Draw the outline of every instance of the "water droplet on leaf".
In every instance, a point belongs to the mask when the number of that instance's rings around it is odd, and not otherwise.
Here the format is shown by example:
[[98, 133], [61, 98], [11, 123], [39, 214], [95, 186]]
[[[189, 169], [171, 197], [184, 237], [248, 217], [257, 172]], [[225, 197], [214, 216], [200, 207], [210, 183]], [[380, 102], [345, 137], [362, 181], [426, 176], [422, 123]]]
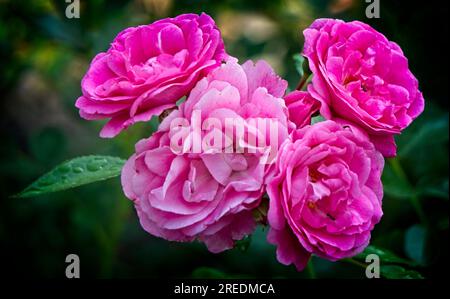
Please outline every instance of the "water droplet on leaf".
[[96, 171], [100, 170], [103, 166], [99, 163], [93, 163], [95, 162], [87, 164], [87, 169], [90, 171]]
[[83, 167], [77, 166], [72, 168], [73, 172], [77, 173], [81, 173], [85, 170], [82, 168]]
[[63, 165], [59, 167], [58, 170], [62, 173], [66, 173], [70, 172], [71, 168], [69, 165]]

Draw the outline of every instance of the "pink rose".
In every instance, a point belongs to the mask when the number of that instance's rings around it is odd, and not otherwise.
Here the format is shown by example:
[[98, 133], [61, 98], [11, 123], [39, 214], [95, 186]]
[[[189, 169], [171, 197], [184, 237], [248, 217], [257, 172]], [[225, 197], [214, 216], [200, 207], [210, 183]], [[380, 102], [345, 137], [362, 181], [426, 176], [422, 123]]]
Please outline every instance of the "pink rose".
[[381, 202], [383, 193], [382, 183], [380, 179], [384, 164], [384, 158], [375, 148], [363, 131], [351, 126], [342, 126], [333, 121], [324, 121], [292, 132], [292, 140], [287, 140], [280, 148], [276, 166], [277, 174], [268, 185], [267, 190], [270, 200], [268, 219], [270, 226], [268, 241], [277, 246], [277, 259], [284, 264], [294, 263], [299, 271], [304, 268], [311, 254], [334, 261], [340, 259], [352, 256], [360, 252], [368, 245], [371, 231], [382, 216]]
[[312, 115], [319, 111], [320, 106], [320, 102], [311, 97], [311, 96], [308, 92], [295, 90], [284, 97], [289, 113], [289, 119], [299, 128], [310, 124]]
[[158, 115], [166, 109], [174, 107], [177, 100], [188, 94], [199, 79], [213, 69], [219, 66], [223, 60], [227, 58], [220, 33], [212, 18], [204, 13], [200, 15], [186, 14], [172, 18], [162, 19], [151, 24], [125, 29], [115, 38], [107, 52], [102, 52], [94, 58], [88, 71], [82, 81], [82, 96], [76, 101], [76, 107], [80, 109], [80, 116], [89, 120], [104, 119], [108, 117], [109, 121], [103, 128], [99, 136], [106, 137], [113, 137], [129, 126], [136, 122], [149, 120], [154, 115]]
[[[251, 131], [260, 136], [265, 134], [251, 124], [249, 118], [256, 117], [265, 119], [272, 118], [279, 120], [279, 140], [285, 140], [288, 134], [287, 110], [282, 99], [288, 83], [278, 77], [266, 63], [261, 61], [255, 65], [250, 61], [241, 66], [234, 61], [230, 61], [210, 73], [197, 84], [186, 101], [180, 107], [164, 119], [156, 133], [148, 139], [141, 140], [136, 146], [136, 152], [128, 161], [122, 171], [122, 181], [123, 189], [127, 197], [134, 201], [143, 228], [153, 235], [175, 241], [191, 241], [195, 239], [205, 242], [210, 251], [219, 252], [233, 247], [235, 241], [253, 232], [256, 224], [251, 211], [259, 205], [264, 192], [265, 176], [271, 166], [260, 163], [261, 153], [238, 152], [226, 153], [218, 151], [194, 153], [190, 151], [179, 154], [173, 152], [171, 141], [174, 135], [170, 127], [176, 119], [185, 118], [190, 120], [195, 111], [201, 111], [201, 121], [215, 117], [220, 122], [228, 118], [243, 120], [247, 127], [252, 127]], [[200, 135], [204, 136], [210, 131], [202, 130]], [[218, 132], [221, 136], [224, 131], [219, 129]]]
[[424, 99], [418, 88], [418, 82], [408, 67], [408, 62], [399, 46], [366, 24], [356, 21], [346, 23], [340, 20], [326, 19], [318, 19], [308, 28], [304, 32], [305, 39], [304, 54], [308, 59], [313, 76], [312, 84], [307, 88], [312, 96], [322, 102], [321, 113], [325, 118], [330, 119], [337, 117], [343, 118], [362, 126], [371, 136], [372, 141], [378, 149], [386, 156], [391, 157], [396, 155], [396, 146], [392, 135], [398, 134], [410, 124], [424, 109]]

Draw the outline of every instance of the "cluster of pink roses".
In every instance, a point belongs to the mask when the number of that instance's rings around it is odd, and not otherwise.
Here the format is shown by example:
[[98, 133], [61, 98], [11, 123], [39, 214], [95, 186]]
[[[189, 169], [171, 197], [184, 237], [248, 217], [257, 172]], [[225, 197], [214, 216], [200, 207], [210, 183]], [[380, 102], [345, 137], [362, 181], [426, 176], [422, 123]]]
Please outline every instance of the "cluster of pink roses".
[[[156, 132], [136, 144], [135, 151], [122, 170], [122, 184], [125, 195], [134, 202], [142, 227], [151, 234], [172, 241], [203, 241], [211, 252], [220, 252], [233, 247], [235, 242], [252, 233], [256, 226], [265, 200], [269, 200], [267, 218], [269, 226], [268, 241], [277, 246], [277, 259], [284, 264], [294, 264], [300, 270], [304, 268], [311, 254], [331, 260], [349, 257], [361, 252], [369, 243], [371, 231], [382, 216], [381, 204], [383, 193], [381, 178], [385, 157], [395, 156], [396, 150], [393, 136], [408, 126], [424, 109], [424, 101], [416, 79], [409, 70], [407, 60], [398, 45], [388, 40], [381, 34], [363, 23], [326, 19], [316, 20], [305, 32], [304, 56], [308, 59], [313, 79], [304, 91], [294, 91], [286, 95], [287, 83], [264, 61], [240, 63], [225, 52], [219, 29], [208, 15], [186, 14], [122, 31], [107, 51], [96, 56], [82, 82], [83, 95], [75, 102], [82, 117], [88, 119], [110, 119], [101, 132], [101, 137], [112, 137], [135, 122], [146, 121], [164, 111], [173, 110], [161, 123]], [[250, 119], [277, 119], [276, 162], [260, 163], [261, 153], [245, 151], [224, 152], [176, 153], [171, 149], [171, 121], [178, 117], [190, 118], [195, 110], [200, 110], [202, 119], [213, 117], [221, 122], [228, 118], [240, 120], [256, 135], [265, 137], [266, 133], [251, 125]], [[311, 117], [319, 112], [326, 120], [311, 125]], [[177, 107], [177, 101], [184, 96], [186, 100]]]

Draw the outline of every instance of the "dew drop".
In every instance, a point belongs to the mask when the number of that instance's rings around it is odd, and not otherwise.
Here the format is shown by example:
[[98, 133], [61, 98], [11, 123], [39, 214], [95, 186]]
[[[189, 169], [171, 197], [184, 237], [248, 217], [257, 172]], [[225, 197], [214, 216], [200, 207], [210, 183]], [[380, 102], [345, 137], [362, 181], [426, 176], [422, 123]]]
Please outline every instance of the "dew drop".
[[79, 166], [76, 166], [72, 168], [73, 172], [77, 173], [81, 173], [85, 170], [83, 168]]
[[71, 169], [70, 165], [63, 165], [59, 167], [58, 170], [62, 173], [68, 173]]
[[106, 163], [107, 161], [105, 158], [101, 157], [95, 157], [94, 160], [95, 161], [103, 163]]
[[87, 165], [87, 169], [90, 171], [97, 171], [103, 168], [103, 165], [99, 163], [95, 163], [93, 162], [88, 164]]

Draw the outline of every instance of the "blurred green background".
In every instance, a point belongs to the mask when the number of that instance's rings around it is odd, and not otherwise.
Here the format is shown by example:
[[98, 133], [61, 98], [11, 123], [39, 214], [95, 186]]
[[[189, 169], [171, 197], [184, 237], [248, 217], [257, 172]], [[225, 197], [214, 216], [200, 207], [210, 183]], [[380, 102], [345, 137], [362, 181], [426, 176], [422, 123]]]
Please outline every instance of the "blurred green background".
[[384, 248], [409, 261], [426, 278], [439, 278], [448, 266], [448, 120], [448, 56], [445, 45], [448, 37], [448, 2], [381, 1], [381, 19], [367, 19], [364, 14], [367, 3], [361, 0], [316, 1], [282, 0], [220, 0], [135, 0], [123, 1], [101, 0], [81, 0], [81, 19], [67, 19], [64, 13], [67, 5], [64, 0], [0, 0], [0, 93], [1, 97], [0, 210], [0, 232], [2, 271], [10, 277], [39, 278], [64, 278], [66, 254], [77, 253], [81, 261], [81, 277], [121, 278], [142, 277], [341, 277], [364, 278], [364, 269], [356, 264], [341, 262], [334, 263], [314, 258], [312, 267], [301, 273], [277, 263], [274, 247], [265, 241], [266, 230], [260, 228], [250, 241], [228, 252], [216, 255], [208, 252], [203, 245], [171, 243], [151, 236], [141, 229], [131, 203], [123, 196], [118, 178], [50, 195], [24, 199], [9, 198], [42, 174], [68, 158], [88, 154], [105, 154], [127, 158], [132, 153], [134, 143], [154, 131], [155, 123], [139, 124], [112, 140], [97, 137], [103, 122], [88, 122], [79, 118], [74, 103], [80, 93], [80, 82], [94, 54], [107, 49], [114, 36], [125, 27], [149, 23], [157, 19], [188, 12], [206, 12], [214, 17], [223, 35], [228, 52], [242, 60], [265, 58], [294, 87], [298, 79], [292, 56], [301, 51], [302, 39], [301, 31], [317, 17], [330, 17], [367, 22], [400, 45], [409, 59], [411, 68], [418, 78], [426, 100], [426, 109], [422, 116], [398, 138], [399, 156], [394, 160], [387, 161], [383, 179], [385, 186], [384, 217], [373, 233], [372, 244]]

